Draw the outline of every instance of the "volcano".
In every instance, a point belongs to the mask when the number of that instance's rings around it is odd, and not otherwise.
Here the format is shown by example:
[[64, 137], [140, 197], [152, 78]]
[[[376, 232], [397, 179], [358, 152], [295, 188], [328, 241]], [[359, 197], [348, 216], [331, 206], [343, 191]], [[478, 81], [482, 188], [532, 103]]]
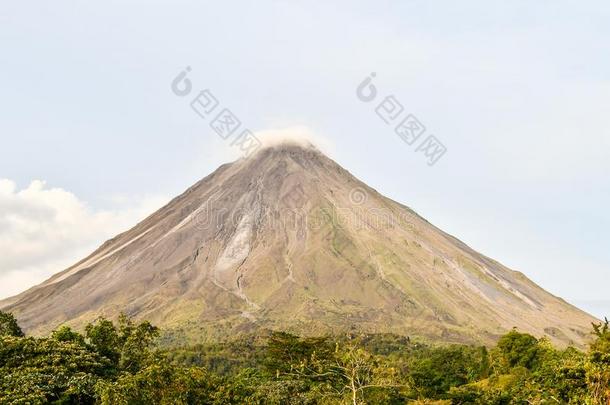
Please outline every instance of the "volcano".
[[311, 145], [286, 143], [260, 149], [256, 154], [222, 166], [130, 230], [111, 239], [85, 259], [26, 292], [0, 302], [1, 310], [13, 312], [25, 330], [35, 334], [46, 333], [63, 323], [78, 328], [100, 316], [113, 318], [122, 312], [197, 340], [223, 339], [238, 333], [263, 329], [282, 330], [305, 335], [351, 332], [392, 333], [434, 341], [490, 344], [513, 327], [539, 337], [548, 336], [555, 344], [584, 346], [593, 317], [543, 290], [523, 275], [479, 253], [426, 221], [411, 209], [379, 194]]

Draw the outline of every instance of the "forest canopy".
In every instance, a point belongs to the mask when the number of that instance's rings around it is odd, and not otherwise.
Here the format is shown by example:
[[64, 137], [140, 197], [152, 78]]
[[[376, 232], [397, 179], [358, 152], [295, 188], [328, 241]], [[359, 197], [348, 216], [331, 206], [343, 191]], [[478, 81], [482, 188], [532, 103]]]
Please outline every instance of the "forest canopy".
[[406, 337], [387, 334], [332, 336], [305, 338], [282, 332], [271, 332], [242, 336], [223, 343], [174, 346], [159, 344], [160, 330], [148, 322], [137, 323], [123, 315], [116, 321], [101, 318], [90, 324], [80, 333], [63, 325], [46, 337], [25, 336], [12, 314], [0, 312], [0, 404], [392, 404], [579, 404], [610, 405], [610, 333], [608, 321], [592, 326], [592, 343], [585, 353], [574, 348], [560, 349], [553, 347], [548, 340], [513, 330], [501, 337], [495, 347], [456, 345], [437, 346], [414, 342]]

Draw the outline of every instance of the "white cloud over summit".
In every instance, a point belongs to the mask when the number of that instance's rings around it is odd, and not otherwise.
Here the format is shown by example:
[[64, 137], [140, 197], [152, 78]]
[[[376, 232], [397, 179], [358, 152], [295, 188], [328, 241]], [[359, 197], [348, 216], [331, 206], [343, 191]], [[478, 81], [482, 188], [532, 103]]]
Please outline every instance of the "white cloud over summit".
[[264, 147], [271, 147], [289, 143], [299, 145], [305, 147], [313, 146], [321, 150], [326, 153], [330, 153], [334, 150], [334, 145], [330, 139], [315, 132], [306, 126], [293, 126], [289, 127], [273, 129], [269, 129], [258, 131], [255, 134], [261, 142]]
[[165, 203], [165, 198], [155, 197], [128, 199], [110, 210], [94, 210], [72, 193], [63, 189], [48, 187], [44, 181], [34, 180], [25, 188], [19, 189], [14, 181], [0, 178], [0, 297], [6, 297], [18, 293], [43, 281], [54, 273], [61, 271], [90, 253], [105, 240], [131, 227]]

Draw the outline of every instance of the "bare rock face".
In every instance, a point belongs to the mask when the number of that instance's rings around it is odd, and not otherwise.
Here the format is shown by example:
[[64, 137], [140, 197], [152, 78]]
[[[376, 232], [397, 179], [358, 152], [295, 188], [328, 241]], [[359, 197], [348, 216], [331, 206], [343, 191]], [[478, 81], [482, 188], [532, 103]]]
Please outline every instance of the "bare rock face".
[[45, 333], [63, 323], [78, 327], [100, 316], [114, 317], [123, 312], [200, 340], [227, 338], [238, 332], [265, 328], [285, 330], [306, 335], [349, 331], [388, 332], [447, 342], [491, 343], [501, 334], [514, 327], [539, 336], [547, 336], [557, 344], [583, 346], [594, 318], [541, 289], [526, 277], [482, 255], [427, 222], [410, 209], [377, 193], [313, 147], [285, 144], [260, 150], [255, 156], [224, 165], [132, 229], [113, 238], [84, 260], [20, 295], [0, 302], [0, 309], [13, 312], [25, 329], [32, 333]]

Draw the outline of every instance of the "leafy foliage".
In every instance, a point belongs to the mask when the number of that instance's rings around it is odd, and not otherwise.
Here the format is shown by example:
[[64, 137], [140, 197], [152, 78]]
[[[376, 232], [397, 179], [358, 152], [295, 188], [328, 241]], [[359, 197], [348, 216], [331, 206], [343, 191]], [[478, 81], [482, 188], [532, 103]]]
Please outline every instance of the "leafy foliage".
[[504, 367], [512, 368], [515, 367], [524, 367], [530, 370], [537, 366], [539, 351], [538, 341], [535, 337], [528, 334], [520, 333], [516, 330], [512, 330], [501, 338], [497, 345], [497, 350]]
[[230, 342], [170, 348], [159, 346], [159, 330], [148, 322], [135, 323], [124, 315], [115, 322], [102, 318], [86, 326], [84, 335], [64, 325], [43, 338], [25, 337], [12, 315], [0, 312], [0, 404], [210, 404], [433, 404], [567, 404], [608, 405], [610, 401], [610, 329], [608, 321], [593, 326], [593, 341], [587, 353], [571, 348], [557, 350], [549, 341], [513, 330], [503, 336], [493, 348], [458, 345], [430, 347], [404, 337], [386, 334], [374, 335], [303, 338], [283, 332], [244, 336]]
[[0, 337], [10, 336], [17, 337], [23, 337], [24, 335], [15, 318], [11, 313], [7, 313], [0, 311]]

